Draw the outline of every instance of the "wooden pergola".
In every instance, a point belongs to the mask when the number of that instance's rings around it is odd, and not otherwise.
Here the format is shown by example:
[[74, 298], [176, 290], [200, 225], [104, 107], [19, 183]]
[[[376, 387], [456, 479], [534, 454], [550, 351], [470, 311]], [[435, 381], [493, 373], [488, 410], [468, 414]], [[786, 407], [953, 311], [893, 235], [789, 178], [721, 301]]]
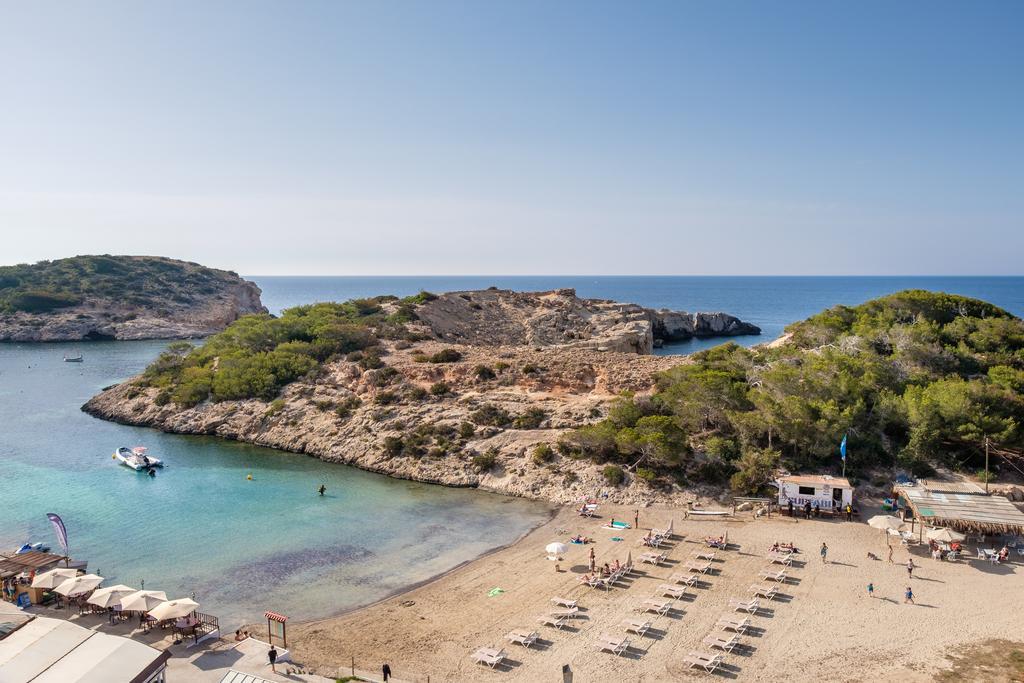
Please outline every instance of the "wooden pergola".
[[916, 519], [934, 526], [945, 527], [964, 533], [978, 535], [1016, 534], [1024, 536], [1024, 513], [1005, 497], [996, 495], [987, 495], [979, 490], [975, 492], [959, 488], [955, 491], [942, 491], [919, 486], [897, 486], [895, 490], [913, 512]]

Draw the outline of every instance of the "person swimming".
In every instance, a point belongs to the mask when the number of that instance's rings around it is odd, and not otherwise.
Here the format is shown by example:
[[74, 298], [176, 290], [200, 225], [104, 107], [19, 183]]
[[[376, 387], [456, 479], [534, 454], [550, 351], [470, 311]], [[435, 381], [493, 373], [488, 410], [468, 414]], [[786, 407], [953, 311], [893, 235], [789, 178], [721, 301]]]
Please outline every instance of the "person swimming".
[[320, 496], [324, 496], [325, 495], [326, 487], [325, 485], [321, 484], [318, 490]]

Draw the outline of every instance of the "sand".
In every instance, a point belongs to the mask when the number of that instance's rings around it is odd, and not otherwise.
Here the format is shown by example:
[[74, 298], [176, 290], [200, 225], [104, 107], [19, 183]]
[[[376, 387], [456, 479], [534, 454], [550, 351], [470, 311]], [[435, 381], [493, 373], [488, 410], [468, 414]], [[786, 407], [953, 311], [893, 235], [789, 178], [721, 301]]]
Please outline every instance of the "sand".
[[[728, 610], [729, 598], [747, 599], [760, 570], [768, 565], [764, 553], [774, 540], [793, 541], [802, 551], [789, 583], [779, 586], [783, 596], [751, 618], [756, 629], [741, 638], [744, 647], [725, 657], [724, 677], [746, 681], [862, 681], [884, 676], [887, 680], [928, 681], [950, 666], [947, 652], [992, 638], [1023, 639], [1024, 575], [1017, 555], [1005, 566], [970, 560], [953, 563], [931, 560], [925, 546], [919, 549], [895, 546], [895, 564], [888, 564], [884, 535], [861, 522], [753, 518], [684, 520], [680, 509], [641, 509], [640, 530], [612, 531], [600, 528], [609, 515], [632, 522], [632, 509], [601, 507], [602, 519], [583, 519], [568, 509], [512, 546], [482, 558], [414, 590], [341, 617], [289, 627], [289, 641], [296, 659], [325, 673], [346, 672], [354, 656], [358, 669], [374, 671], [386, 660], [400, 681], [559, 681], [563, 664], [572, 667], [576, 681], [661, 681], [703, 677], [704, 673], [686, 668], [683, 659], [690, 650], [706, 649], [701, 643]], [[601, 633], [624, 635], [621, 620], [637, 615], [635, 608], [699, 549], [705, 536], [726, 533], [739, 548], [717, 553], [713, 570], [692, 601], [679, 601], [671, 616], [649, 615], [655, 626], [647, 637], [629, 636], [633, 646], [622, 658], [595, 651], [594, 642]], [[586, 569], [588, 549], [595, 548], [598, 564], [645, 551], [638, 542], [650, 526], [665, 527], [674, 519], [677, 539], [666, 548], [671, 565], [645, 568], [645, 574], [607, 592], [579, 585], [577, 578]], [[585, 612], [562, 632], [539, 624], [536, 617], [552, 608], [548, 600], [554, 595], [578, 599]], [[559, 573], [542, 552], [545, 545], [578, 532], [597, 538], [593, 546], [571, 546]], [[508, 666], [494, 671], [473, 663], [469, 656], [478, 646], [502, 646], [509, 655]], [[512, 629], [538, 630], [543, 640], [529, 650], [503, 640]], [[903, 604], [905, 586], [913, 586], [916, 605]], [[905, 563], [910, 556], [919, 567], [908, 582]], [[828, 564], [822, 563], [818, 552], [823, 541], [829, 545]], [[866, 584], [874, 582], [875, 598], [867, 597]], [[487, 597], [496, 586], [505, 592]], [[869, 550], [881, 559], [868, 559]]]

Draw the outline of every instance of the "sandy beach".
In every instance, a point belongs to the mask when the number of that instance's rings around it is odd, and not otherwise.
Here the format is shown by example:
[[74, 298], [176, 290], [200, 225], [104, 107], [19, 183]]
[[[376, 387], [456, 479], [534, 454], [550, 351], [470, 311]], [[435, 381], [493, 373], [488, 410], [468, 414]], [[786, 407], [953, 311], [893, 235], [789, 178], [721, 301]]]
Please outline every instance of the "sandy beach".
[[[683, 519], [682, 509], [647, 508], [640, 511], [640, 530], [613, 531], [601, 527], [612, 517], [633, 523], [632, 508], [602, 506], [599, 519], [584, 519], [568, 508], [511, 546], [481, 558], [423, 586], [337, 618], [289, 627], [289, 641], [297, 660], [325, 672], [346, 673], [354, 659], [357, 669], [377, 671], [386, 660], [400, 681], [557, 680], [565, 663], [573, 669], [577, 681], [662, 681], [705, 676], [682, 661], [690, 650], [707, 650], [702, 642], [723, 615], [744, 616], [729, 609], [729, 599], [749, 599], [751, 584], [764, 583], [757, 574], [768, 565], [765, 553], [773, 541], [794, 542], [801, 552], [777, 600], [765, 602], [751, 620], [753, 626], [716, 675], [744, 681], [809, 680], [863, 681], [883, 676], [904, 681], [930, 681], [950, 670], [948, 655], [997, 639], [1020, 640], [1020, 614], [1024, 612], [1024, 580], [1016, 554], [1010, 564], [996, 565], [972, 559], [952, 563], [930, 559], [925, 547], [894, 546], [893, 563], [889, 565], [884, 535], [861, 522], [753, 518], [750, 512], [731, 519]], [[731, 549], [716, 552], [712, 571], [667, 616], [648, 615], [653, 627], [644, 637], [629, 634], [631, 646], [623, 657], [597, 651], [593, 645], [600, 634], [625, 635], [622, 620], [640, 616], [636, 609], [699, 550], [706, 550], [702, 538], [728, 533]], [[579, 585], [578, 577], [587, 571], [589, 549], [594, 548], [598, 564], [639, 557], [647, 528], [663, 528], [674, 521], [676, 540], [663, 547], [669, 562], [660, 566], [642, 565], [642, 572], [609, 591]], [[582, 613], [561, 631], [539, 624], [536, 617], [551, 610], [554, 595], [578, 600]], [[572, 545], [558, 571], [542, 550], [550, 541], [565, 541], [576, 532], [595, 538], [594, 545]], [[488, 645], [506, 649], [506, 665], [493, 671], [469, 659], [477, 648]], [[529, 649], [504, 640], [513, 629], [538, 630], [541, 640]], [[974, 680], [1013, 680], [996, 669], [975, 674]], [[918, 567], [909, 581], [905, 564], [911, 556]], [[904, 589], [912, 585], [915, 604], [904, 604]], [[829, 547], [827, 564], [818, 556], [822, 541]], [[867, 583], [874, 583], [875, 597], [867, 596]]]

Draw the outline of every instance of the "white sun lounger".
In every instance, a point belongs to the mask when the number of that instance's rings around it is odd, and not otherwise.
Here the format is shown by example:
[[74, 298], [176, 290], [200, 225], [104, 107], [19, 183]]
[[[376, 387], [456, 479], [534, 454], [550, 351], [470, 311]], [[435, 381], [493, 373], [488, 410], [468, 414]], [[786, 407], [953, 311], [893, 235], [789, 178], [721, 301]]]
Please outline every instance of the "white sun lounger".
[[726, 630], [731, 630], [740, 633], [744, 633], [751, 625], [749, 617], [745, 617], [738, 619], [729, 614], [725, 614], [716, 622], [716, 627]]
[[748, 601], [743, 601], [734, 599], [730, 599], [729, 606], [735, 611], [745, 611], [752, 614], [756, 613], [759, 609], [759, 600], [755, 599]]
[[681, 599], [687, 596], [686, 586], [682, 586], [670, 584], [660, 584], [657, 589], [657, 595], [666, 595], [676, 599]]
[[535, 631], [518, 630], [514, 630], [506, 635], [506, 639], [513, 643], [517, 643], [529, 648], [539, 638], [539, 634]]
[[663, 553], [644, 553], [639, 556], [639, 561], [650, 564], [659, 565], [667, 559], [667, 555]]
[[471, 657], [476, 663], [485, 664], [492, 668], [494, 668], [502, 662], [508, 654], [502, 649], [486, 647], [478, 649]]
[[755, 584], [750, 586], [749, 591], [756, 597], [763, 597], [769, 600], [773, 600], [778, 594], [777, 587], [773, 586]]
[[559, 606], [567, 608], [575, 608], [579, 605], [577, 600], [571, 600], [556, 596], [556, 597], [551, 598], [551, 602]]
[[709, 673], [713, 673], [724, 661], [724, 657], [719, 654], [706, 653], [697, 651], [691, 651], [683, 660], [689, 664], [690, 668], [697, 666], [702, 668]]
[[770, 552], [767, 554], [767, 558], [771, 563], [782, 564], [788, 566], [792, 566], [793, 560], [792, 553], [786, 553]]
[[732, 635], [728, 636], [723, 633], [709, 635], [702, 640], [703, 644], [713, 648], [717, 648], [725, 651], [730, 652], [740, 643], [739, 635]]
[[698, 578], [692, 574], [673, 573], [669, 578], [668, 581], [675, 584], [681, 584], [692, 587], [698, 582]]
[[621, 622], [621, 624], [627, 632], [632, 632], [642, 636], [651, 628], [652, 624], [650, 620], [636, 619], [626, 619]]
[[684, 565], [687, 570], [693, 572], [704, 573], [709, 572], [712, 568], [711, 562], [691, 561]]
[[779, 570], [777, 571], [770, 568], [765, 568], [758, 574], [762, 579], [775, 581], [780, 583], [784, 582], [788, 579], [788, 575], [785, 569]]
[[669, 612], [672, 607], [672, 602], [668, 600], [656, 598], [650, 598], [645, 600], [638, 609], [642, 612], [652, 612], [663, 615]]
[[708, 549], [710, 550], [700, 550], [693, 553], [693, 557], [703, 560], [710, 561], [714, 560], [716, 556], [716, 551]]
[[623, 637], [617, 637], [602, 633], [595, 644], [596, 649], [600, 651], [606, 651], [611, 652], [617, 656], [624, 654], [630, 645], [630, 639]]
[[537, 618], [539, 622], [545, 625], [552, 626], [560, 630], [568, 623], [569, 617], [565, 616], [551, 615], [543, 615]]

